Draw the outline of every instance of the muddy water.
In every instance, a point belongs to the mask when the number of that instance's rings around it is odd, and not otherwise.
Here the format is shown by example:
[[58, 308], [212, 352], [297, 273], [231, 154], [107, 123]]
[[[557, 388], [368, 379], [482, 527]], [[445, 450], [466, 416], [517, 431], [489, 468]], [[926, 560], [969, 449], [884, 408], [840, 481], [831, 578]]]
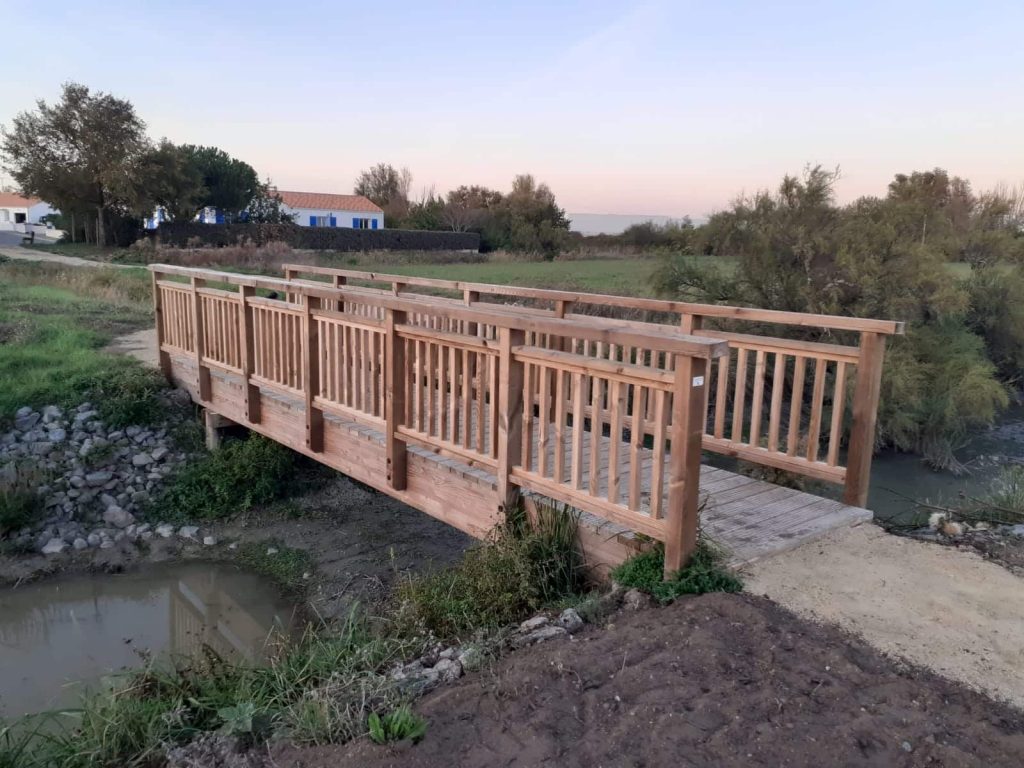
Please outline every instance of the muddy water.
[[877, 519], [909, 524], [922, 516], [927, 517], [927, 512], [922, 513], [910, 499], [924, 500], [940, 504], [957, 501], [959, 494], [980, 495], [987, 491], [992, 481], [1005, 467], [1015, 464], [1024, 464], [1024, 405], [1013, 408], [994, 428], [974, 434], [957, 453], [958, 460], [963, 463], [965, 471], [960, 474], [932, 471], [918, 456], [889, 452], [876, 456], [873, 463], [868, 507], [874, 511]]
[[141, 664], [140, 654], [153, 653], [167, 658], [194, 655], [205, 645], [227, 658], [257, 662], [263, 657], [269, 638], [297, 627], [295, 608], [267, 580], [228, 566], [201, 563], [154, 566], [127, 574], [79, 576], [51, 580], [0, 591], [0, 717], [8, 718], [75, 705], [84, 689], [96, 687], [105, 675]]

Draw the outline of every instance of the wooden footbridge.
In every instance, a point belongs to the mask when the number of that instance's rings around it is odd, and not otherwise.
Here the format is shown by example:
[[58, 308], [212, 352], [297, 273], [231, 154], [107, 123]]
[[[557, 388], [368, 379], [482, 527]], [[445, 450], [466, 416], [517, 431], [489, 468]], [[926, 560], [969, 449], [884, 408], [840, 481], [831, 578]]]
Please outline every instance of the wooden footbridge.
[[[886, 336], [904, 331], [897, 322], [438, 280], [288, 264], [282, 279], [155, 264], [151, 266], [161, 368], [210, 412], [257, 431], [479, 538], [485, 536], [520, 497], [563, 502], [583, 512], [580, 539], [592, 565], [610, 565], [624, 558], [643, 536], [665, 542], [667, 571], [679, 568], [694, 548], [700, 526], [740, 563], [784, 549], [831, 529], [867, 519], [866, 500]], [[844, 487], [840, 502], [700, 464], [703, 450]], [[772, 325], [831, 331], [837, 344], [765, 335]]]

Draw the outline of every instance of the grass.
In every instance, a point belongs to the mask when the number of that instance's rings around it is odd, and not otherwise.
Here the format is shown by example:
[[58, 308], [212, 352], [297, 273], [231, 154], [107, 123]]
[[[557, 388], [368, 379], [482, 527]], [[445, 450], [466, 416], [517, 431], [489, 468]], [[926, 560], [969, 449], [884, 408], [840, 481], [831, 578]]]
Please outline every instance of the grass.
[[481, 628], [497, 628], [514, 622], [568, 595], [580, 592], [583, 587], [583, 575], [576, 543], [576, 518], [560, 509], [542, 508], [535, 528], [519, 518], [498, 531], [488, 544], [470, 550], [457, 565], [400, 583], [396, 591], [397, 620], [403, 632], [428, 633], [441, 638], [465, 637]]
[[664, 550], [658, 547], [632, 557], [612, 570], [612, 579], [626, 587], [639, 589], [653, 595], [660, 603], [667, 603], [683, 595], [713, 592], [740, 592], [743, 587], [742, 580], [723, 567], [721, 553], [706, 541], [702, 541], [686, 566], [664, 581]]
[[211, 520], [222, 519], [250, 509], [256, 505], [274, 501], [286, 496], [294, 489], [296, 481], [296, 453], [278, 443], [255, 434], [244, 440], [229, 441], [216, 451], [210, 452], [190, 463], [175, 476], [155, 505], [154, 513], [162, 519], [179, 520]]
[[310, 555], [305, 550], [289, 547], [274, 538], [263, 541], [246, 543], [240, 549], [238, 555], [238, 563], [254, 572], [267, 577], [289, 592], [300, 592], [307, 586], [305, 576], [316, 568]]
[[[29, 284], [32, 274], [22, 266], [0, 265], [0, 423], [8, 422], [17, 408], [26, 405], [37, 408], [50, 404], [73, 406], [87, 399], [95, 400], [103, 418], [116, 426], [151, 422], [159, 413], [153, 394], [163, 387], [162, 378], [132, 359], [102, 351], [116, 336], [151, 324], [150, 313], [132, 300], [111, 301], [109, 297], [95, 298], [48, 284]], [[98, 294], [121, 292], [97, 279], [80, 283], [82, 288]], [[78, 286], [78, 282], [42, 269], [36, 277]]]

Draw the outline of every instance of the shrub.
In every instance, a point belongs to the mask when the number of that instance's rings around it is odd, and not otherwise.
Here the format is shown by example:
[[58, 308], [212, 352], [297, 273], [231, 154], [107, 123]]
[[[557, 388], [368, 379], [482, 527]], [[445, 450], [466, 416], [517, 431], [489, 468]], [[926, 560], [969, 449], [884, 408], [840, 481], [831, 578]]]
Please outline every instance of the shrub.
[[664, 550], [658, 547], [631, 557], [612, 571], [613, 579], [624, 586], [639, 589], [649, 593], [662, 603], [667, 603], [682, 595], [715, 592], [740, 592], [743, 586], [740, 579], [721, 565], [722, 554], [706, 541], [701, 541], [685, 567], [668, 579], [664, 579]]
[[252, 435], [248, 439], [229, 442], [219, 449], [190, 464], [175, 477], [157, 504], [160, 515], [172, 519], [193, 519], [210, 520], [223, 518], [284, 496], [293, 489], [295, 482], [295, 454], [284, 446], [258, 435]]
[[533, 526], [519, 516], [502, 529], [486, 544], [470, 550], [459, 564], [400, 584], [396, 591], [398, 621], [411, 631], [428, 631], [445, 638], [462, 636], [479, 628], [497, 628], [519, 620], [542, 607], [583, 588], [583, 576], [576, 541], [576, 517], [560, 509], [542, 508]]

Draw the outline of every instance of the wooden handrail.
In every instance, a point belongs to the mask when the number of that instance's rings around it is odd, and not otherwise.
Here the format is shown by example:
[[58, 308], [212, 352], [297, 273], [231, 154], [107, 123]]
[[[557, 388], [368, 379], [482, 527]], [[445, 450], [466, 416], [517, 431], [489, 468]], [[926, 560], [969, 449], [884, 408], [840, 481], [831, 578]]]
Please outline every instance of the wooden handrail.
[[357, 280], [434, 288], [459, 292], [535, 299], [556, 303], [604, 306], [649, 311], [837, 330], [878, 333], [884, 335], [901, 335], [906, 331], [904, 322], [720, 305], [715, 305], [640, 297], [613, 295], [450, 280], [296, 264], [284, 264], [285, 275], [314, 274]]

